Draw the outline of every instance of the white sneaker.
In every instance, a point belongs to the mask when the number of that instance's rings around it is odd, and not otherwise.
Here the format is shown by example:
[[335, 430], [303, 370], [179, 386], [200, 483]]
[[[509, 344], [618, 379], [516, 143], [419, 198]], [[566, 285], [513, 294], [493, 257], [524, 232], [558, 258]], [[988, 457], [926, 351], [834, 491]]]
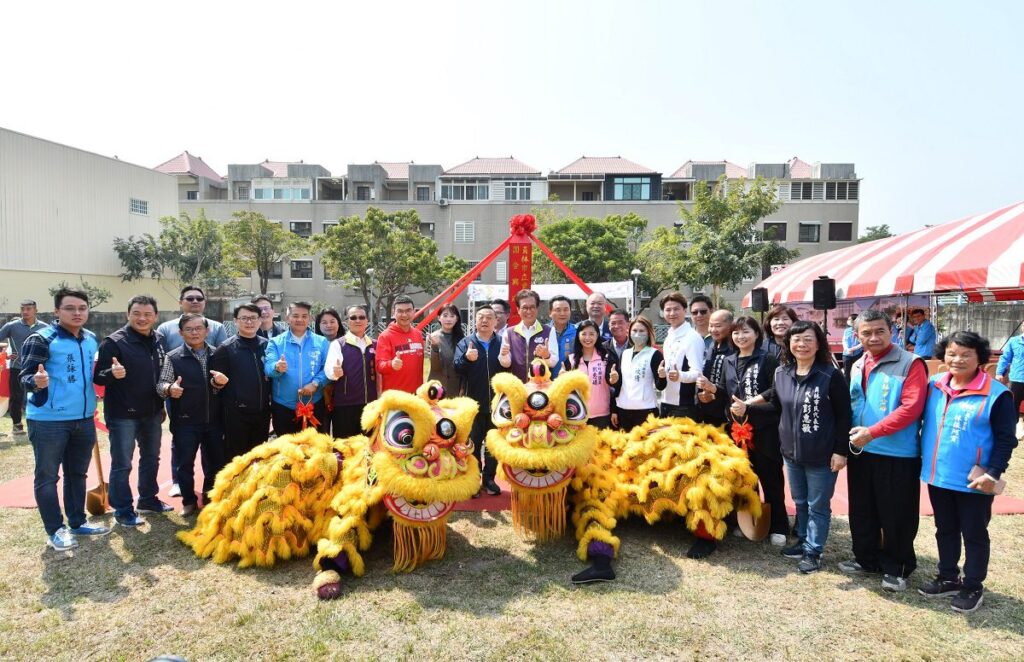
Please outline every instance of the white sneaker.
[[177, 483], [173, 483], [171, 487], [168, 491], [168, 497], [181, 497], [181, 491], [179, 486]]
[[48, 537], [47, 541], [47, 545], [57, 551], [67, 551], [79, 546], [75, 537], [68, 528], [65, 526], [57, 530], [53, 535]]
[[784, 534], [774, 533], [769, 536], [771, 546], [784, 547], [787, 541], [787, 538]]
[[739, 538], [745, 538], [745, 534], [743, 532], [739, 527], [737, 527], [733, 529], [733, 536]]

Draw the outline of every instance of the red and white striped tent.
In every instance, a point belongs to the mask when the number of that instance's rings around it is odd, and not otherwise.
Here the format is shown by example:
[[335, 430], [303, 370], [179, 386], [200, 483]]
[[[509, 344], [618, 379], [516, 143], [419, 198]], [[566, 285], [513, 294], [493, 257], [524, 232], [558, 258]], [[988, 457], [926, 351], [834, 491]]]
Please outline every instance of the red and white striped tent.
[[[1017, 300], [1024, 299], [1024, 202], [894, 237], [856, 245], [810, 257], [787, 266], [760, 283], [758, 287], [767, 288], [771, 303], [812, 302], [812, 282], [822, 275], [835, 279], [837, 299], [951, 292], [964, 292], [970, 301]], [[743, 307], [750, 307], [750, 292], [743, 299]]]

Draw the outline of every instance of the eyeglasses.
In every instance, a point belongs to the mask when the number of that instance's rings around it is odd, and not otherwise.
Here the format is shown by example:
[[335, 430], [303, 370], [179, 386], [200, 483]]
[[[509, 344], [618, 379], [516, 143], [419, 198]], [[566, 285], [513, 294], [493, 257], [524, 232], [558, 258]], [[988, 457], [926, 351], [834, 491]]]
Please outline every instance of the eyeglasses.
[[705, 315], [709, 314], [710, 311], [707, 309], [694, 309], [696, 310], [691, 310], [691, 314], [694, 315]]
[[197, 327], [186, 327], [182, 329], [183, 333], [200, 333], [207, 327], [203, 326]]
[[200, 302], [205, 301], [205, 296], [188, 296], [183, 298], [184, 301], [191, 302]]
[[253, 323], [259, 321], [260, 317], [250, 316], [241, 316], [236, 319], [240, 322], [247, 323]]
[[355, 321], [368, 320], [367, 316], [349, 316], [348, 319], [350, 321]]

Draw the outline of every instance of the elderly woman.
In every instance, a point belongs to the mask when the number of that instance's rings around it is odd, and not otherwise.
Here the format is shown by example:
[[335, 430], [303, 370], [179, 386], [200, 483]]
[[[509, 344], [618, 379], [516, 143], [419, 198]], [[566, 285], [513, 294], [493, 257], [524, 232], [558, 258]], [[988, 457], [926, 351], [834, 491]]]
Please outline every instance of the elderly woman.
[[[933, 598], [953, 596], [951, 606], [954, 611], [968, 614], [981, 606], [990, 555], [989, 523], [994, 497], [1001, 474], [1006, 470], [1017, 441], [1015, 436], [1016, 416], [1010, 391], [981, 369], [991, 356], [989, 341], [973, 332], [953, 332], [936, 345], [935, 356], [941, 356], [950, 371], [936, 375], [930, 380], [923, 418], [921, 480], [927, 484], [934, 515], [939, 560], [937, 577], [918, 589], [922, 595]], [[961, 580], [959, 563], [962, 547], [965, 559]]]
[[791, 494], [796, 507], [796, 533], [798, 542], [781, 550], [786, 558], [799, 559], [798, 570], [805, 575], [820, 570], [831, 521], [831, 502], [838, 472], [846, 466], [852, 415], [850, 392], [843, 375], [833, 364], [824, 332], [819, 325], [808, 321], [797, 321], [787, 331], [781, 359], [782, 365], [776, 370], [773, 389], [744, 401], [734, 398], [730, 411], [734, 417], [744, 417], [747, 407], [770, 408], [780, 414], [779, 432], [781, 449], [788, 476]]

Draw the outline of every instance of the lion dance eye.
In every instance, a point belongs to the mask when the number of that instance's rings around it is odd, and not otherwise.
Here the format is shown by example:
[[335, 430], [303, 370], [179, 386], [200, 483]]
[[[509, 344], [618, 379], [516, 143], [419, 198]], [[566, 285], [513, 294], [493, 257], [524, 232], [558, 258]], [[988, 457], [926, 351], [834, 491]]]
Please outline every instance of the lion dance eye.
[[585, 421], [588, 416], [587, 408], [582, 398], [577, 393], [573, 393], [567, 398], [566, 405], [566, 418], [570, 421]]
[[404, 450], [413, 448], [415, 430], [413, 422], [410, 416], [404, 412], [398, 411], [391, 414], [388, 418], [384, 428], [383, 438], [388, 445], [395, 448]]
[[512, 421], [513, 417], [511, 404], [507, 396], [502, 395], [493, 411], [492, 420], [495, 424], [500, 425], [506, 424]]

